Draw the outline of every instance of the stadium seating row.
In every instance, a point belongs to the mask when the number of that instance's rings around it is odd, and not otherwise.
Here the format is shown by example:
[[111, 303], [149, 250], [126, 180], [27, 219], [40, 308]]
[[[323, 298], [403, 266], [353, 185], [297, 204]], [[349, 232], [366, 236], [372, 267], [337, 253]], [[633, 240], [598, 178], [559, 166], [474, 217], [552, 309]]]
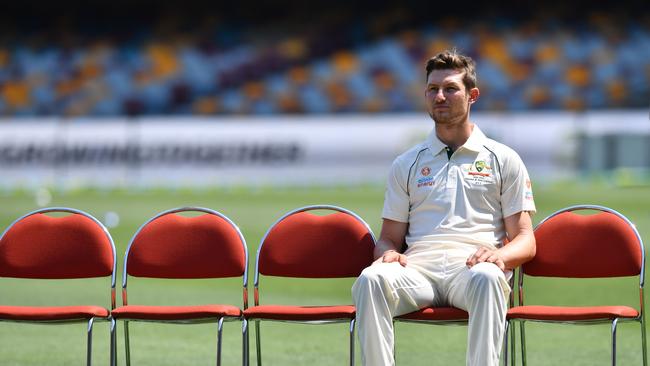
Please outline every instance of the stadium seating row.
[[[650, 92], [650, 26], [645, 19], [621, 19], [601, 14], [591, 14], [586, 21], [559, 22], [554, 20], [486, 19], [467, 25], [453, 17], [423, 26], [415, 25], [358, 37], [357, 33], [372, 33], [355, 19], [333, 31], [296, 32], [270, 26], [279, 36], [264, 38], [265, 31], [251, 31], [247, 37], [245, 30], [219, 23], [188, 31], [164, 25], [175, 23], [161, 20], [166, 37], [157, 37], [144, 29], [138, 38], [83, 35], [82, 29], [77, 36], [85, 41], [70, 47], [65, 31], [61, 37], [52, 39], [52, 32], [23, 39], [12, 39], [9, 47], [0, 47], [0, 116], [228, 115], [241, 114], [410, 112], [422, 110], [423, 66], [427, 58], [444, 49], [454, 47], [477, 59], [479, 86], [484, 92], [474, 108], [478, 110], [528, 110], [628, 108], [646, 108]], [[394, 22], [388, 14], [382, 23]]]
[[[145, 222], [132, 237], [124, 257], [121, 307], [116, 305], [116, 252], [111, 235], [101, 222], [88, 213], [75, 209], [58, 207], [41, 209], [22, 216], [9, 226], [0, 239], [0, 277], [36, 279], [60, 279], [111, 277], [111, 308], [95, 305], [51, 306], [0, 306], [0, 320], [33, 323], [59, 323], [80, 322], [88, 324], [87, 365], [92, 363], [92, 328], [95, 321], [110, 321], [110, 365], [117, 365], [117, 324], [121, 321], [124, 328], [126, 364], [130, 364], [129, 322], [136, 321], [188, 324], [211, 322], [218, 323], [217, 365], [221, 365], [221, 343], [223, 322], [240, 321], [242, 325], [242, 365], [249, 364], [249, 321], [256, 322], [257, 364], [262, 365], [260, 321], [315, 323], [349, 322], [350, 365], [354, 364], [355, 307], [351, 305], [316, 306], [260, 304], [260, 277], [338, 278], [355, 277], [372, 262], [375, 237], [363, 219], [349, 210], [337, 206], [319, 205], [300, 208], [289, 212], [276, 221], [264, 235], [257, 252], [254, 281], [254, 306], [248, 307], [248, 253], [245, 239], [235, 223], [223, 214], [208, 208], [186, 207], [164, 211]], [[644, 246], [638, 232], [628, 219], [616, 211], [601, 206], [573, 206], [554, 213], [541, 222], [535, 230], [538, 248], [535, 259], [519, 268], [519, 303], [516, 307], [512, 296], [507, 325], [513, 338], [504, 342], [504, 364], [508, 364], [509, 355], [514, 366], [514, 327], [510, 327], [510, 322], [520, 322], [522, 356], [525, 362], [524, 322], [541, 321], [590, 324], [606, 322], [612, 324], [612, 364], [616, 364], [616, 326], [621, 321], [637, 321], [641, 326], [643, 365], [647, 364], [643, 292], [644, 270]], [[640, 280], [640, 305], [638, 309], [627, 306], [602, 306], [580, 307], [524, 305], [523, 279], [527, 276], [582, 278], [638, 276]], [[188, 279], [237, 277], [243, 280], [242, 305], [222, 304], [203, 304], [176, 306], [129, 304], [127, 293], [127, 280], [133, 277]], [[464, 310], [448, 307], [438, 308], [431, 307], [397, 317], [396, 321], [439, 323], [466, 323], [468, 317]], [[586, 210], [592, 214], [588, 215], [574, 213]]]

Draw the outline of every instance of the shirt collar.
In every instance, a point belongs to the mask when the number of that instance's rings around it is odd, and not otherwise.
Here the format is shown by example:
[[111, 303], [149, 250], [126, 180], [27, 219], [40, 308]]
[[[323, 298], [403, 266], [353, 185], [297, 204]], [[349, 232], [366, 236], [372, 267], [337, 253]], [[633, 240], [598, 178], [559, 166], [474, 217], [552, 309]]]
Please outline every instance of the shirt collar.
[[485, 144], [485, 140], [488, 138], [484, 134], [475, 123], [473, 129], [473, 130], [470, 136], [466, 142], [462, 147], [469, 150], [476, 152], [480, 152], [483, 148]]
[[[479, 152], [483, 147], [487, 138], [484, 134], [479, 128], [475, 123], [472, 132], [465, 144], [460, 147], [472, 151]], [[434, 128], [428, 136], [427, 141], [431, 148], [434, 155], [437, 155], [446, 149], [447, 145], [440, 141], [437, 136]]]

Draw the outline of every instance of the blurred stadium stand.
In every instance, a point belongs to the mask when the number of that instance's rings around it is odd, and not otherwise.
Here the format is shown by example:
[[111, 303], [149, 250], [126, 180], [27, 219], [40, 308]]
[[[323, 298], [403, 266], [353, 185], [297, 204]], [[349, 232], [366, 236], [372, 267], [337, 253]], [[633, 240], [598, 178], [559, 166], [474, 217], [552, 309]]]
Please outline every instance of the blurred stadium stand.
[[520, 111], [525, 110], [583, 110], [648, 107], [650, 100], [650, 10], [644, 1], [621, 1], [594, 7], [586, 1], [540, 7], [533, 2], [504, 1], [495, 3], [462, 5], [404, 2], [400, 5], [382, 1], [293, 3], [287, 0], [268, 3], [186, 3], [182, 9], [172, 3], [116, 3], [93, 9], [67, 2], [45, 5], [13, 4], [0, 17], [0, 116], [233, 115], [252, 115], [422, 111], [425, 60], [436, 52], [454, 47], [478, 60], [479, 86], [483, 93], [474, 110]]

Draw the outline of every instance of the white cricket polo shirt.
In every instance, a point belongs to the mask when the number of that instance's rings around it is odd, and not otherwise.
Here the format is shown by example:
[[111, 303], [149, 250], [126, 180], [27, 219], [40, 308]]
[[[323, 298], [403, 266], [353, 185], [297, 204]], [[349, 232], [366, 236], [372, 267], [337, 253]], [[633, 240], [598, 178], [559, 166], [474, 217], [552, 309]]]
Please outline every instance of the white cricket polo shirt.
[[497, 247], [501, 246], [506, 236], [503, 218], [522, 211], [536, 212], [529, 176], [521, 159], [514, 150], [485, 136], [475, 124], [469, 139], [448, 158], [446, 145], [439, 140], [434, 129], [426, 141], [412, 148], [395, 159], [389, 173], [382, 217], [388, 219], [409, 224], [406, 243], [410, 246], [416, 243], [461, 243]]

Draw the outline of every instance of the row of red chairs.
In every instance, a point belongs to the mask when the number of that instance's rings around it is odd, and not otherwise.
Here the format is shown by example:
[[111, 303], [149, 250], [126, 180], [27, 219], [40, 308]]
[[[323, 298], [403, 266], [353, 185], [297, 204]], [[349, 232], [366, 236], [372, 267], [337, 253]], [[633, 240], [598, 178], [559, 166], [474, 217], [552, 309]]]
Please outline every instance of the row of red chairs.
[[[0, 239], [0, 277], [43, 279], [111, 277], [110, 308], [94, 305], [66, 306], [0, 306], [0, 321], [56, 324], [60, 323], [81, 322], [88, 324], [87, 365], [92, 363], [92, 331], [94, 320], [110, 321], [110, 365], [117, 365], [117, 323], [123, 321], [126, 364], [130, 365], [129, 321], [140, 321], [188, 324], [214, 322], [218, 324], [217, 366], [221, 364], [221, 343], [223, 322], [240, 321], [242, 325], [242, 365], [249, 364], [249, 321], [255, 321], [257, 364], [262, 365], [260, 321], [316, 323], [349, 322], [349, 364], [354, 365], [355, 308], [351, 305], [324, 306], [272, 305], [260, 303], [260, 276], [311, 278], [342, 278], [355, 277], [372, 262], [375, 237], [366, 222], [353, 212], [336, 206], [320, 205], [300, 208], [287, 213], [274, 223], [262, 238], [256, 257], [254, 284], [254, 306], [248, 307], [248, 254], [245, 238], [232, 220], [217, 211], [195, 207], [178, 208], [162, 212], [144, 223], [132, 237], [124, 257], [122, 292], [122, 306], [116, 307], [116, 257], [113, 239], [102, 223], [88, 213], [70, 208], [45, 208], [24, 215], [9, 226]], [[526, 365], [525, 321], [537, 321], [568, 323], [612, 323], [612, 364], [616, 364], [616, 325], [624, 320], [640, 322], [643, 364], [647, 364], [643, 290], [644, 274], [644, 248], [640, 235], [632, 223], [618, 212], [601, 206], [574, 206], [558, 211], [545, 219], [534, 229], [538, 247], [535, 259], [519, 268], [519, 304], [509, 308], [503, 363], [515, 365], [514, 328], [509, 325], [517, 321], [520, 325], [522, 363]], [[639, 308], [621, 305], [580, 307], [525, 305], [523, 279], [527, 276], [582, 278], [639, 276]], [[209, 304], [176, 306], [128, 304], [127, 281], [129, 277], [185, 279], [240, 277], [243, 281], [242, 306], [227, 304]], [[431, 307], [398, 317], [396, 321], [442, 324], [465, 324], [468, 318], [466, 311], [454, 308]], [[574, 211], [597, 211], [582, 216]], [[62, 211], [66, 216], [50, 214]]]

